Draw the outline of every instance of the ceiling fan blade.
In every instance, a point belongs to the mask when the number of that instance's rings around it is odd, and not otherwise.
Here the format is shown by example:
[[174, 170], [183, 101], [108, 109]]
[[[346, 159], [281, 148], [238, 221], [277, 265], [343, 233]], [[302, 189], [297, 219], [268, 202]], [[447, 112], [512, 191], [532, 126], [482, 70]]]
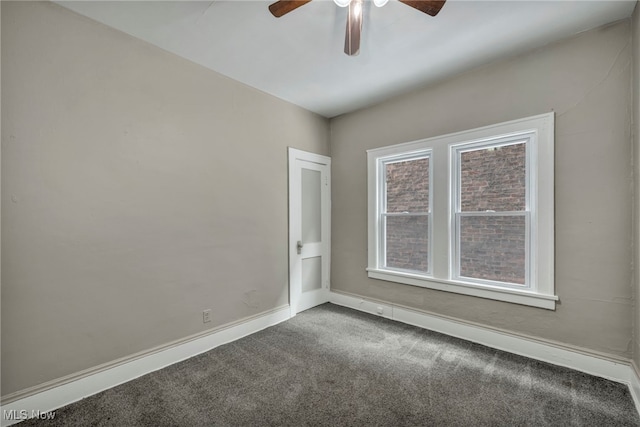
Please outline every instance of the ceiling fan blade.
[[348, 10], [348, 14], [345, 41], [345, 47], [344, 51], [347, 55], [352, 56], [358, 55], [360, 50], [360, 44], [363, 16], [362, 10], [363, 6], [363, 0], [353, 0], [349, 3]]
[[271, 4], [269, 7], [270, 12], [276, 17], [280, 17], [310, 2], [312, 0], [281, 0]]
[[405, 4], [427, 14], [431, 16], [435, 16], [439, 13], [446, 1], [447, 0], [399, 0], [400, 2]]

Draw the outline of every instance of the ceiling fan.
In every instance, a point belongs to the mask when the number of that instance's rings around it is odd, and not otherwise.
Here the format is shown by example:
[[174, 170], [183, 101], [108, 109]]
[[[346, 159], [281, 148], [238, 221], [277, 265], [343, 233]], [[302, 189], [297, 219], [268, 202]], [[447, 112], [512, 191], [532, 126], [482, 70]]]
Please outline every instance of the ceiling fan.
[[[333, 0], [339, 7], [348, 7], [348, 14], [344, 50], [347, 55], [354, 56], [358, 54], [360, 49], [360, 37], [362, 29], [362, 17], [364, 0]], [[431, 16], [436, 16], [443, 6], [446, 0], [397, 0], [403, 3]], [[278, 18], [310, 2], [312, 0], [279, 0], [269, 6], [269, 10], [274, 16]], [[373, 0], [374, 4], [379, 7], [384, 6], [389, 0]]]

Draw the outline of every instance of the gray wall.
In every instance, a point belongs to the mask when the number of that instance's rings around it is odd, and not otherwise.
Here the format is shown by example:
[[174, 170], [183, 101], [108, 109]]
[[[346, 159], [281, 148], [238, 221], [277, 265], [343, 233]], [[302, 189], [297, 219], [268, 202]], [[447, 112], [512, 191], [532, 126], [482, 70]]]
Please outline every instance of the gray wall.
[[[334, 119], [331, 123], [331, 144], [333, 183], [332, 286], [334, 290], [402, 305], [433, 313], [586, 349], [614, 357], [629, 358], [632, 352], [632, 311], [631, 230], [632, 224], [631, 109], [631, 20], [625, 20], [505, 61], [497, 62], [370, 108]], [[561, 301], [555, 312], [547, 310], [415, 287], [367, 278], [367, 198], [365, 150], [444, 134], [539, 114], [556, 111], [556, 289]]]
[[[287, 145], [328, 155], [328, 121], [50, 3], [2, 3], [2, 396], [289, 303], [288, 302], [287, 209]], [[213, 323], [202, 324], [202, 309], [213, 309]]]
[[635, 250], [634, 254], [635, 278], [635, 301], [634, 324], [634, 346], [633, 359], [637, 367], [640, 368], [640, 7], [637, 3], [633, 16], [633, 78], [634, 110], [633, 116], [634, 130], [634, 164], [635, 190], [634, 221], [635, 231], [634, 235], [635, 239], [634, 246]]

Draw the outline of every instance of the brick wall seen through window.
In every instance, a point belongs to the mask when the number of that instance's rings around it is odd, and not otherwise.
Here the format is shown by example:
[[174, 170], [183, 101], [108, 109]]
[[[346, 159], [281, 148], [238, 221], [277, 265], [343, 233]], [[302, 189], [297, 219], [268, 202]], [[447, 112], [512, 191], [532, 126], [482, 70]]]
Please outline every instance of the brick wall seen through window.
[[428, 271], [428, 250], [429, 246], [428, 225], [428, 216], [411, 216], [415, 213], [427, 213], [429, 209], [429, 158], [423, 158], [385, 164], [386, 178], [386, 213], [408, 213], [408, 215], [386, 217], [386, 266], [392, 268], [420, 271], [424, 272]]
[[[526, 206], [525, 192], [526, 188], [526, 144], [514, 144], [507, 146], [476, 150], [461, 153], [460, 207], [462, 212], [477, 212], [494, 211], [498, 212], [523, 211]], [[485, 217], [462, 217], [460, 227], [460, 276], [518, 284], [525, 284], [525, 216], [489, 216]], [[386, 267], [409, 270], [428, 271], [428, 217], [414, 216], [386, 217]], [[410, 212], [429, 212], [429, 158], [391, 163], [386, 165], [386, 194], [387, 212], [392, 213]]]

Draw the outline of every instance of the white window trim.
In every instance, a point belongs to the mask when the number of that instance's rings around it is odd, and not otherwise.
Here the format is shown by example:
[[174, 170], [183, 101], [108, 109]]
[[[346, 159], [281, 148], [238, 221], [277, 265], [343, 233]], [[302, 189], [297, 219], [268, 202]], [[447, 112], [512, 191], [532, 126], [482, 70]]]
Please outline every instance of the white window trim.
[[[558, 298], [555, 294], [554, 277], [554, 113], [540, 115], [456, 133], [390, 146], [368, 150], [368, 276], [372, 278], [439, 290], [554, 310]], [[530, 261], [532, 266], [530, 287], [526, 289], [507, 288], [468, 282], [461, 279], [453, 279], [452, 261], [455, 249], [452, 244], [453, 208], [451, 175], [452, 171], [452, 146], [473, 142], [484, 141], [490, 142], [525, 134], [532, 135], [535, 140], [528, 157], [535, 169], [530, 168], [535, 175], [535, 183], [530, 190], [534, 192], [530, 198], [536, 201], [536, 208], [530, 216], [532, 231], [532, 239], [536, 239], [534, 249], [530, 254]], [[381, 246], [378, 224], [380, 200], [379, 187], [379, 159], [413, 153], [423, 152], [431, 149], [430, 172], [433, 181], [430, 190], [432, 219], [433, 223], [430, 237], [432, 252], [430, 266], [431, 276], [401, 271], [383, 269], [379, 263]]]

